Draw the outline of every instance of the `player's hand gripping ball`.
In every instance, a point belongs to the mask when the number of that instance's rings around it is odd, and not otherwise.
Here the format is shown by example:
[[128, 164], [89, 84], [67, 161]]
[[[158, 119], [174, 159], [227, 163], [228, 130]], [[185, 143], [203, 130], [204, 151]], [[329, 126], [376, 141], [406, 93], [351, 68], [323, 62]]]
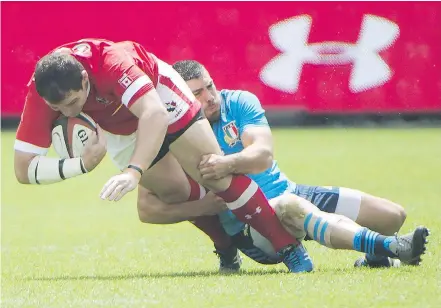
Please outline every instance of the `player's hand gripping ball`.
[[83, 113], [81, 113], [76, 117], [69, 117], [61, 116], [56, 120], [54, 121], [52, 129], [52, 144], [59, 157], [64, 159], [82, 157], [83, 163], [87, 171], [93, 170], [102, 160], [107, 152], [106, 141], [103, 131], [90, 117]]

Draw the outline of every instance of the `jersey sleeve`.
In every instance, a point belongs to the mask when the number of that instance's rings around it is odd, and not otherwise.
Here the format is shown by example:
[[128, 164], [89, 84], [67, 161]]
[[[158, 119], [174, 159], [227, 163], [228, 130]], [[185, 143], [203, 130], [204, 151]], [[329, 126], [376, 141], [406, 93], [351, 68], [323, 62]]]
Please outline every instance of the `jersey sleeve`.
[[104, 54], [103, 68], [101, 73], [101, 77], [106, 88], [108, 88], [126, 107], [130, 108], [133, 103], [140, 97], [154, 88], [153, 82], [145, 72], [138, 66], [137, 66], [135, 61], [127, 52], [126, 54], [123, 50], [115, 49]]
[[22, 113], [15, 140], [14, 149], [19, 151], [41, 155], [46, 155], [52, 141], [51, 133], [53, 121], [61, 114], [51, 109], [37, 93], [33, 84], [31, 84], [25, 101], [24, 109]]
[[234, 117], [238, 126], [240, 136], [244, 132], [247, 127], [254, 126], [267, 126], [268, 122], [265, 115], [265, 111], [262, 107], [260, 102], [256, 95], [246, 91], [240, 91], [238, 94], [237, 101], [234, 105]]

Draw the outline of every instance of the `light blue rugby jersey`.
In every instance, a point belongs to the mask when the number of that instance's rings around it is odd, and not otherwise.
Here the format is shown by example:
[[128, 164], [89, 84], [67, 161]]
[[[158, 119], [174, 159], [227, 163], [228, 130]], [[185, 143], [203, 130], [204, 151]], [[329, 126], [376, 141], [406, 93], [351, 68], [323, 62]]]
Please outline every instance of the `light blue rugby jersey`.
[[[212, 124], [212, 127], [222, 151], [227, 155], [237, 153], [244, 149], [240, 137], [246, 128], [252, 126], [267, 126], [268, 122], [265, 116], [265, 112], [256, 96], [250, 92], [238, 90], [227, 90], [225, 89], [220, 91], [221, 101], [221, 111], [220, 120]], [[259, 185], [268, 200], [281, 195], [287, 191], [294, 192], [295, 186], [280, 170], [276, 161], [273, 162], [272, 166], [262, 173], [247, 175]], [[224, 228], [229, 235], [235, 235], [243, 229], [244, 224], [238, 220], [232, 212], [228, 210], [218, 215]]]

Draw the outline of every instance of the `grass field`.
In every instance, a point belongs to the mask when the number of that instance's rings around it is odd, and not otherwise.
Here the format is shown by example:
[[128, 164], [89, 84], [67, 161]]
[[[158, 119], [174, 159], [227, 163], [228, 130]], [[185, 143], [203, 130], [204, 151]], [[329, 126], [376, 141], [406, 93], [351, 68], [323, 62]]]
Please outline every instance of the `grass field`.
[[359, 254], [353, 252], [333, 251], [308, 241], [307, 246], [316, 266], [315, 273], [296, 275], [286, 273], [284, 266], [261, 266], [244, 257], [243, 271], [236, 275], [221, 275], [217, 273], [218, 261], [209, 240], [188, 223], [166, 226], [148, 225], [138, 222], [136, 210], [136, 193], [131, 193], [118, 203], [108, 203], [100, 200], [98, 194], [105, 181], [117, 171], [107, 159], [93, 173], [51, 186], [21, 186], [16, 183], [13, 170], [13, 133], [2, 133], [2, 184], [1, 188], [2, 224], [1, 262], [2, 280], [1, 307], [359, 307], [441, 307], [441, 263], [440, 259], [441, 205], [441, 129], [314, 129], [310, 130], [275, 130], [276, 157], [285, 173], [298, 183], [322, 185], [336, 185], [356, 188], [389, 198], [404, 205], [409, 217], [401, 231], [405, 232], [422, 223], [431, 229], [430, 243], [422, 265], [417, 268], [406, 267], [384, 270], [362, 270], [353, 268], [353, 263]]

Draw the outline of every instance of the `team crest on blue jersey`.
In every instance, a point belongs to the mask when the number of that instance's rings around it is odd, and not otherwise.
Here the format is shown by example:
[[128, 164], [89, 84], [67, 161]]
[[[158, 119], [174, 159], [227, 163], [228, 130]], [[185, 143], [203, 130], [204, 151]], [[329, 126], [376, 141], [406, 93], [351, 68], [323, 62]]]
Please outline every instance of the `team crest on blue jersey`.
[[225, 142], [231, 147], [235, 145], [239, 140], [239, 131], [234, 120], [223, 126], [224, 136], [225, 134], [224, 138]]

